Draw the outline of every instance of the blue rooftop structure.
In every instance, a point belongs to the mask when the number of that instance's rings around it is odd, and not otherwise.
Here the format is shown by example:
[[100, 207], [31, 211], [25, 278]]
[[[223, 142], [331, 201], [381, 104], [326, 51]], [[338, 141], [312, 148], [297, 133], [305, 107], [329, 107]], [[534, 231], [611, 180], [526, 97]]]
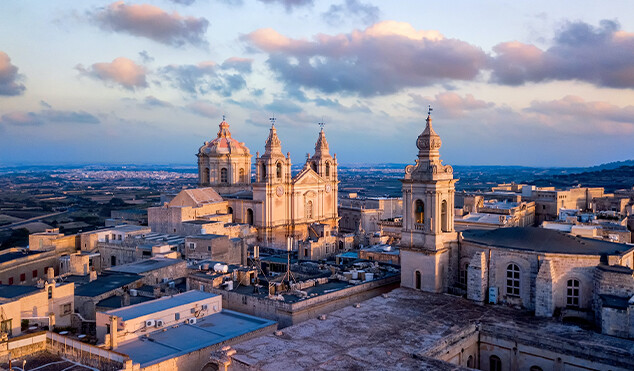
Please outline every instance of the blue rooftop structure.
[[113, 315], [118, 317], [125, 321], [161, 311], [215, 297], [219, 295], [194, 290], [192, 290], [187, 292], [168, 297], [165, 297], [147, 302], [105, 312], [109, 315]]
[[14, 298], [40, 290], [37, 286], [29, 286], [7, 285], [0, 285], [0, 298], [7, 298], [9, 299]]
[[224, 342], [233, 338], [274, 325], [276, 322], [236, 312], [228, 310], [224, 310], [220, 312], [200, 319], [196, 325], [183, 324], [149, 334], [145, 337], [141, 337], [121, 344], [115, 351], [126, 354], [136, 363], [140, 363], [141, 368], [147, 367], [154, 364]]
[[123, 287], [143, 279], [143, 276], [132, 274], [104, 271], [97, 279], [91, 282], [86, 282], [89, 276], [70, 276], [66, 277], [66, 281], [75, 282], [75, 296], [80, 296], [93, 297], [101, 295], [113, 290]]

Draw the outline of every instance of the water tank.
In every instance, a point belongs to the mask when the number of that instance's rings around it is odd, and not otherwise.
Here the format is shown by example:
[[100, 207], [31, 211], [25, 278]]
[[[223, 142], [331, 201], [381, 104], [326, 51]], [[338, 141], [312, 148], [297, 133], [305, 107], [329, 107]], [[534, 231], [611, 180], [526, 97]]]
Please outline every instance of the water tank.
[[130, 296], [137, 296], [138, 292], [136, 289], [130, 289], [129, 292]]
[[365, 274], [365, 280], [368, 281], [372, 281], [374, 278], [374, 273], [371, 273], [369, 272]]
[[351, 271], [352, 275], [352, 279], [356, 280], [357, 278], [358, 280], [358, 271], [354, 270]]
[[228, 280], [226, 289], [229, 291], [233, 290], [233, 281], [229, 281]]

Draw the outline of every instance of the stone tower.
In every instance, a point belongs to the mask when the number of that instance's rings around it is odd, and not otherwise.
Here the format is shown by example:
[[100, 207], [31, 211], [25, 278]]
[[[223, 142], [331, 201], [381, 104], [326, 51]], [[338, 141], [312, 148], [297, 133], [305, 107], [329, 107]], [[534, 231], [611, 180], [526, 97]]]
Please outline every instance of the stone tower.
[[244, 190], [249, 190], [251, 181], [251, 156], [249, 150], [244, 143], [238, 141], [232, 138], [229, 129], [229, 125], [225, 120], [223, 115], [223, 120], [219, 125], [219, 131], [217, 134], [217, 138], [209, 142], [205, 142], [198, 152], [199, 187], [206, 187], [211, 186], [220, 194], [229, 194]]
[[[282, 152], [280, 140], [277, 135], [277, 131], [274, 122], [270, 129], [269, 135], [265, 143], [265, 151], [262, 156], [256, 155], [256, 180], [253, 186], [253, 200], [263, 200], [261, 217], [256, 216], [255, 225], [259, 227], [259, 234], [266, 243], [271, 244], [275, 240], [283, 240], [288, 231], [280, 231], [275, 227], [285, 226], [290, 227], [290, 208], [288, 195], [292, 190], [291, 162], [290, 153], [285, 156]], [[273, 232], [275, 228], [278, 234], [282, 232], [282, 236], [274, 236]]]
[[[335, 222], [333, 227], [338, 226], [338, 165], [336, 155], [332, 156], [329, 153], [329, 146], [322, 126], [315, 147], [315, 151], [314, 155], [307, 158], [307, 163], [313, 171], [314, 171], [326, 181], [325, 189], [326, 193], [333, 193], [326, 199], [331, 201], [331, 205], [323, 205], [324, 212], [321, 216], [322, 222], [329, 221], [331, 225], [333, 219]], [[326, 212], [327, 209], [331, 212]]]
[[424, 131], [417, 138], [418, 158], [415, 165], [406, 166], [404, 179], [402, 179], [403, 207], [403, 218], [401, 248], [401, 285], [430, 292], [443, 292], [447, 290], [447, 275], [450, 249], [457, 246], [457, 234], [454, 230], [454, 204], [455, 182], [458, 180], [453, 178], [453, 167], [441, 163], [439, 151], [442, 142], [439, 136], [433, 129], [430, 108]]

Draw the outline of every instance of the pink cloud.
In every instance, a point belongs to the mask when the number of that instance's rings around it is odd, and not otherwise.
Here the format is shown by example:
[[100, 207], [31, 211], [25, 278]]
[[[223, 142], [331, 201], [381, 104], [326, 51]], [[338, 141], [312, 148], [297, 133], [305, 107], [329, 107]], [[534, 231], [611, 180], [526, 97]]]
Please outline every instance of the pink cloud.
[[415, 104], [422, 106], [422, 111], [426, 110], [428, 105], [431, 105], [434, 109], [434, 113], [442, 117], [456, 118], [466, 116], [470, 111], [481, 110], [494, 107], [496, 105], [492, 102], [487, 102], [483, 100], [476, 99], [472, 94], [466, 94], [463, 96], [453, 92], [444, 92], [438, 94], [434, 97], [425, 97], [413, 93], [409, 94]]
[[18, 69], [15, 65], [11, 64], [11, 60], [8, 55], [4, 52], [0, 51], [0, 95], [11, 96], [19, 95], [23, 93], [25, 89], [24, 85], [18, 82], [21, 77], [18, 73]]
[[113, 82], [127, 89], [133, 90], [136, 88], [142, 88], [147, 87], [146, 75], [147, 73], [146, 68], [142, 66], [125, 57], [119, 57], [108, 63], [96, 63], [85, 69], [81, 64], [75, 67], [84, 75], [107, 82]]

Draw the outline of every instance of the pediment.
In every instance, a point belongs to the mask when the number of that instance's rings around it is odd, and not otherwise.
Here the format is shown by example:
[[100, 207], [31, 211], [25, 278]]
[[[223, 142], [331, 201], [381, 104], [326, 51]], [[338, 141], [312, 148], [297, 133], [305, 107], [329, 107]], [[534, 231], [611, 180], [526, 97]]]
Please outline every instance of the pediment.
[[321, 176], [316, 173], [315, 171], [310, 168], [306, 168], [308, 169], [304, 169], [294, 177], [293, 182], [296, 185], [319, 184], [324, 182]]

